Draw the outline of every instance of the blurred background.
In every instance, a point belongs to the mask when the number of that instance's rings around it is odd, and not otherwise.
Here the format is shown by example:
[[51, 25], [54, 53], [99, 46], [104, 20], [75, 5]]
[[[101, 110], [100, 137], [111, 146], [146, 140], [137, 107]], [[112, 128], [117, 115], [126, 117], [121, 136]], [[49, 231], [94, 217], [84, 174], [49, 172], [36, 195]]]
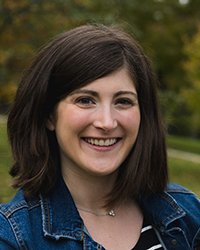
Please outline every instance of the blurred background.
[[10, 179], [8, 173], [12, 160], [6, 133], [6, 118], [13, 101], [20, 78], [24, 70], [31, 62], [35, 54], [41, 46], [54, 36], [59, 33], [82, 24], [91, 23], [116, 24], [133, 34], [142, 45], [146, 53], [152, 60], [154, 69], [158, 76], [160, 83], [159, 94], [162, 110], [168, 133], [167, 141], [168, 145], [170, 176], [171, 181], [179, 182], [200, 195], [200, 70], [200, 0], [96, 0], [4, 0], [0, 0], [0, 202], [9, 200], [15, 191], [10, 188]]

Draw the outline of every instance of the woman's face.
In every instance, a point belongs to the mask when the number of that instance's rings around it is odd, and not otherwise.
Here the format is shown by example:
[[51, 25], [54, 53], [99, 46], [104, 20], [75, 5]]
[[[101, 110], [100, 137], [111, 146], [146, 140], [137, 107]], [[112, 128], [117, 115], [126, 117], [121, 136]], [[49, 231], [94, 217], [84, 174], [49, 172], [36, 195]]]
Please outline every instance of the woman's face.
[[60, 149], [61, 162], [62, 172], [72, 171], [81, 174], [100, 176], [108, 175], [115, 172], [127, 156], [134, 144], [137, 136], [140, 124], [140, 111], [138, 103], [137, 94], [134, 84], [126, 69], [122, 69], [107, 76], [100, 78], [81, 88], [74, 91], [64, 99], [58, 103], [54, 119], [49, 124], [49, 128], [55, 131]]

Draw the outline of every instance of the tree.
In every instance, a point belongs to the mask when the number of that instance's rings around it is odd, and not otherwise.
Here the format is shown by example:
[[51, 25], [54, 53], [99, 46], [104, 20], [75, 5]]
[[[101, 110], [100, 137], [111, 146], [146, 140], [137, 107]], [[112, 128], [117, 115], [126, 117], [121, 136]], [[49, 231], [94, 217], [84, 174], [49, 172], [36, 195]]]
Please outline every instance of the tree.
[[[53, 36], [63, 31], [81, 24], [99, 22], [106, 24], [118, 24], [133, 34], [142, 45], [147, 53], [154, 62], [153, 66], [159, 77], [161, 89], [161, 96], [163, 96], [165, 113], [170, 118], [169, 127], [179, 127], [182, 120], [188, 120], [187, 124], [185, 124], [184, 133], [187, 133], [193, 126], [193, 122], [200, 119], [196, 114], [192, 120], [187, 119], [188, 112], [192, 110], [193, 114], [198, 112], [192, 105], [190, 101], [192, 94], [183, 94], [192, 90], [194, 96], [196, 92], [193, 81], [189, 75], [192, 72], [189, 69], [189, 61], [191, 61], [191, 52], [187, 52], [187, 44], [193, 43], [193, 37], [198, 33], [200, 0], [191, 0], [186, 4], [180, 4], [180, 0], [94, 0], [55, 0], [51, 1], [47, 0], [0, 0], [0, 32], [1, 30], [0, 42], [0, 112], [6, 109], [12, 101], [21, 75], [23, 71], [29, 64], [36, 51], [43, 44]], [[181, 112], [183, 105], [187, 116], [183, 116]], [[169, 108], [172, 98], [174, 99], [173, 108]], [[199, 106], [199, 101], [193, 97], [197, 102], [194, 106]], [[189, 60], [187, 66], [184, 61]], [[196, 80], [200, 76], [195, 76]]]
[[200, 135], [200, 108], [199, 110], [200, 104], [200, 27], [199, 25], [199, 30], [190, 41], [188, 41], [184, 49], [188, 59], [186, 61], [184, 64], [185, 70], [187, 74], [187, 78], [190, 83], [188, 87], [189, 88], [184, 88], [181, 93], [181, 94], [185, 99], [187, 104], [190, 109], [190, 116], [191, 124], [192, 128], [191, 129], [194, 136]]
[[0, 111], [5, 111], [13, 100], [19, 80], [23, 71], [30, 63], [31, 59], [34, 55], [35, 51], [39, 49], [40, 46], [54, 35], [81, 23], [81, 18], [77, 19], [74, 18], [74, 13], [75, 11], [78, 17], [82, 9], [81, 4], [77, 4], [73, 1], [61, 1], [63, 0], [52, 1], [42, 0], [44, 1], [32, 0], [0, 0], [0, 15], [1, 13], [0, 29], [1, 33], [0, 40]]

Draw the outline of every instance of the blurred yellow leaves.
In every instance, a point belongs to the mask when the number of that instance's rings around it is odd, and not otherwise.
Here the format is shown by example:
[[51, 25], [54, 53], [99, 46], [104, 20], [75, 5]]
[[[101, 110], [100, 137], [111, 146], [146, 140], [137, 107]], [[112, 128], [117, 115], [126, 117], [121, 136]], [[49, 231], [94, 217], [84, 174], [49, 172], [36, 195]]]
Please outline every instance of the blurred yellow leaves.
[[[200, 110], [199, 107], [200, 101], [200, 25], [198, 31], [190, 42], [187, 43], [185, 47], [185, 52], [187, 56], [187, 60], [184, 64], [185, 69], [187, 74], [187, 77], [190, 83], [190, 86], [186, 89], [183, 90], [182, 93], [188, 101], [188, 105], [193, 109]], [[199, 113], [200, 115], [200, 111], [199, 110]]]
[[3, 100], [3, 102], [11, 104], [14, 98], [17, 88], [17, 86], [15, 82], [8, 82], [6, 85], [0, 86], [0, 97], [2, 102]]
[[27, 0], [17, 0], [19, 1], [13, 0], [4, 0], [3, 2], [4, 8], [8, 9], [13, 11], [14, 10], [20, 9], [28, 5], [29, 3], [29, 1]]

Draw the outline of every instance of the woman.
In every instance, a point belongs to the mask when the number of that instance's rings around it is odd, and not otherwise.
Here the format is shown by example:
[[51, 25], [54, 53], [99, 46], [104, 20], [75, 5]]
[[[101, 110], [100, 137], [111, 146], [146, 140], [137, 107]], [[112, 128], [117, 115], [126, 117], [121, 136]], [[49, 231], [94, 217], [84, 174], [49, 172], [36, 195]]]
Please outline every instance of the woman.
[[14, 179], [13, 187], [20, 188], [12, 202], [0, 206], [0, 249], [109, 249], [119, 250], [142, 249], [198, 249], [200, 245], [200, 202], [192, 193], [177, 185], [167, 185], [168, 179], [164, 128], [160, 117], [156, 93], [155, 78], [148, 60], [135, 40], [124, 32], [118, 29], [101, 25], [85, 25], [61, 34], [41, 50], [30, 67], [25, 73], [20, 84], [13, 107], [8, 118], [8, 131], [15, 162], [10, 172]]

